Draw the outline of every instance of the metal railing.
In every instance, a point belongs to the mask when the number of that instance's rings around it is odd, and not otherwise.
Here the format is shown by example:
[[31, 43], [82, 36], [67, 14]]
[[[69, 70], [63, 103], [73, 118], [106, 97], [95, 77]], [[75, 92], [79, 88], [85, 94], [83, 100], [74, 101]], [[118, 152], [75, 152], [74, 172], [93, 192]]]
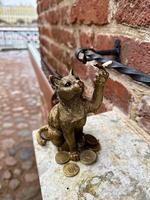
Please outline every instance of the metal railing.
[[38, 30], [37, 28], [23, 27], [0, 27], [0, 49], [27, 49], [29, 43], [33, 43], [36, 47], [37, 48], [39, 48], [39, 35]]

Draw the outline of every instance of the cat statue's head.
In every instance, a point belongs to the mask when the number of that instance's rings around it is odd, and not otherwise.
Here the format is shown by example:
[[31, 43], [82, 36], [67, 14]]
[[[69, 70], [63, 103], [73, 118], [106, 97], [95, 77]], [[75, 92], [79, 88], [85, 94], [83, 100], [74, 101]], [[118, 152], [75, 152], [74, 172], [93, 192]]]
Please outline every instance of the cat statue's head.
[[71, 70], [67, 76], [60, 78], [54, 76], [50, 76], [49, 78], [52, 86], [56, 91], [60, 99], [65, 100], [71, 100], [75, 98], [76, 97], [80, 97], [82, 94], [84, 90], [84, 83], [78, 78], [80, 77], [75, 76], [73, 70]]

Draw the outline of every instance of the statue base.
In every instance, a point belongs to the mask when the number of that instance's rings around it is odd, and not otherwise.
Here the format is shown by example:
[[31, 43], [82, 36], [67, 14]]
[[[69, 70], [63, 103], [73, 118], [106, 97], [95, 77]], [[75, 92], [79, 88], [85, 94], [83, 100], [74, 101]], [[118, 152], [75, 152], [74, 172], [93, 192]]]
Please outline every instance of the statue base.
[[[145, 132], [123, 116], [117, 112], [112, 111], [105, 113], [91, 116], [87, 118], [87, 122], [84, 128], [84, 133], [93, 135], [100, 141], [101, 149], [98, 153], [98, 158], [97, 162], [91, 165], [87, 166], [80, 162], [76, 162], [80, 168], [80, 172], [74, 177], [66, 177], [63, 172], [63, 165], [56, 164], [55, 157], [57, 151], [56, 147], [49, 141], [46, 146], [41, 146], [37, 143], [36, 136], [36, 131], [33, 132], [33, 138], [36, 158], [43, 200], [85, 200], [104, 200], [108, 199], [117, 200], [122, 199], [126, 200], [131, 199], [150, 199], [150, 190], [148, 190], [150, 183], [150, 148], [148, 139], [144, 138]], [[73, 161], [70, 161], [71, 164]]]

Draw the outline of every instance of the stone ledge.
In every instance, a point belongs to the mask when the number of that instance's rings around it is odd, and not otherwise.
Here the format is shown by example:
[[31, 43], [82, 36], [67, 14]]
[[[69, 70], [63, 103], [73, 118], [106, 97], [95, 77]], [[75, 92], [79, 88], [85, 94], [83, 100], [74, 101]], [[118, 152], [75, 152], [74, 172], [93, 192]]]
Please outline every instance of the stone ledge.
[[80, 171], [78, 175], [72, 178], [65, 177], [63, 173], [63, 166], [56, 164], [55, 159], [56, 149], [50, 141], [45, 148], [38, 145], [35, 136], [36, 131], [33, 132], [33, 137], [38, 170], [40, 181], [43, 200], [109, 200], [146, 200], [150, 199], [150, 142], [140, 135], [138, 129], [132, 127], [132, 123], [125, 119], [121, 115], [113, 111], [88, 117], [87, 122], [84, 128], [84, 132], [87, 133], [92, 134], [97, 137], [100, 141], [102, 148], [98, 155], [98, 161], [94, 164], [90, 166], [86, 166], [78, 162], [80, 167]]

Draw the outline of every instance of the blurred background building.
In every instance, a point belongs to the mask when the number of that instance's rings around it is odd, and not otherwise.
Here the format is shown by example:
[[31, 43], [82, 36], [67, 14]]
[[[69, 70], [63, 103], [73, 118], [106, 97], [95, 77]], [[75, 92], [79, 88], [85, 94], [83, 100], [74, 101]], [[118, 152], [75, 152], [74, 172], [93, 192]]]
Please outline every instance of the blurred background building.
[[0, 49], [8, 49], [13, 48], [22, 49], [26, 49], [28, 44], [32, 42], [38, 49], [39, 45], [38, 34], [37, 21], [36, 3], [34, 0], [28, 1], [28, 0], [23, 2], [19, 0], [8, 0], [7, 2], [3, 0], [1, 0], [0, 3]]
[[23, 26], [25, 25], [36, 26], [37, 22], [37, 15], [35, 7], [31, 6], [2, 6], [1, 4], [0, 11], [0, 25], [8, 25], [10, 24], [16, 26], [16, 25]]

